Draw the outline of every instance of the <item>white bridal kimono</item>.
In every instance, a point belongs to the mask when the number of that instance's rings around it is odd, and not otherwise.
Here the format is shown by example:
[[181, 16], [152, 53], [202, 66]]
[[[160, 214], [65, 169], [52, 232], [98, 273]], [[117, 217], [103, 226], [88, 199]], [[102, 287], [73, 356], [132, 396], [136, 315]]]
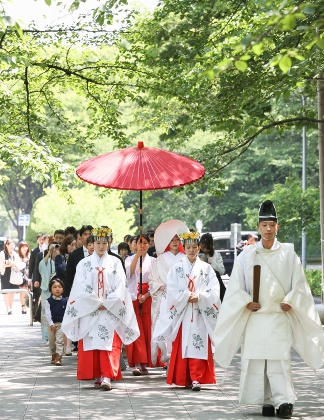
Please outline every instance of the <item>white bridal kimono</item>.
[[[215, 331], [216, 342], [215, 349], [215, 362], [224, 367], [228, 367], [237, 351], [242, 344], [241, 355], [242, 360], [241, 367], [240, 402], [247, 404], [263, 404], [269, 396], [269, 390], [263, 385], [265, 378], [263, 365], [267, 362], [272, 394], [276, 386], [281, 393], [287, 397], [285, 402], [293, 403], [295, 398], [290, 365], [290, 353], [292, 345], [312, 369], [319, 369], [323, 364], [324, 337], [321, 323], [299, 259], [293, 248], [293, 244], [286, 244], [276, 241], [270, 250], [263, 248], [261, 241], [254, 246], [245, 247], [235, 262]], [[259, 301], [262, 307], [258, 311], [252, 312], [245, 307], [252, 301], [253, 289], [253, 265], [261, 265]], [[269, 370], [269, 364], [277, 362], [276, 371], [272, 379]], [[285, 313], [281, 308], [280, 303], [290, 304], [291, 309]], [[257, 372], [248, 365], [255, 362], [260, 364]]]
[[[214, 331], [220, 306], [219, 291], [219, 284], [212, 266], [206, 263], [197, 258], [193, 266], [185, 255], [179, 263], [174, 264], [168, 274], [167, 283], [167, 293], [162, 298], [159, 318], [156, 325], [153, 336], [153, 341], [159, 343], [167, 342], [172, 343], [175, 339], [182, 323], [182, 357], [207, 360], [208, 352], [208, 335], [213, 343], [214, 340], [213, 331]], [[198, 296], [198, 302], [189, 304], [188, 300], [192, 291]]]
[[[62, 330], [70, 340], [75, 341], [82, 339], [84, 350], [104, 350], [111, 351], [115, 330], [124, 344], [130, 344], [138, 338], [139, 331], [133, 308], [130, 294], [128, 290], [125, 274], [120, 260], [107, 254], [100, 258], [95, 252], [90, 256], [83, 259], [77, 264], [76, 273], [62, 325]], [[106, 310], [98, 310], [101, 305], [105, 306]]]
[[[152, 335], [159, 315], [162, 297], [166, 295], [166, 289], [162, 290], [159, 290], [161, 286], [166, 286], [167, 282], [167, 276], [169, 271], [174, 264], [179, 262], [184, 256], [183, 252], [178, 252], [176, 255], [169, 251], [159, 255], [155, 260], [152, 266], [152, 272], [150, 276], [149, 286], [152, 299], [152, 308], [151, 312], [152, 324]], [[161, 361], [166, 361], [171, 350], [171, 345], [167, 347], [166, 343], [160, 343], [160, 345], [152, 340], [152, 347], [151, 352], [153, 365], [155, 364], [157, 359], [158, 348], [161, 348], [162, 356]]]

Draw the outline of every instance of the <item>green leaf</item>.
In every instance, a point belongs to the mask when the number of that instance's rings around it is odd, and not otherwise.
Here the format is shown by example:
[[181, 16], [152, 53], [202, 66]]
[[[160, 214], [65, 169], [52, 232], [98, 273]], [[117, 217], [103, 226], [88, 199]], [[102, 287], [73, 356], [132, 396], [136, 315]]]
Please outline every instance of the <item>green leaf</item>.
[[259, 43], [257, 44], [252, 46], [252, 50], [254, 53], [255, 54], [259, 56], [260, 55], [263, 53], [263, 43]]
[[244, 72], [245, 72], [248, 66], [246, 62], [244, 61], [236, 60], [235, 62], [235, 66], [239, 71]]
[[324, 49], [324, 38], [319, 38], [317, 42], [317, 44], [320, 49]]
[[246, 55], [241, 56], [240, 59], [240, 60], [244, 61], [248, 61], [251, 57], [251, 56], [246, 54]]
[[279, 62], [279, 67], [282, 71], [283, 73], [287, 73], [290, 69], [292, 65], [292, 62], [289, 56], [285, 55]]
[[281, 21], [282, 29], [285, 30], [290, 30], [295, 28], [296, 26], [296, 20], [294, 16], [290, 14], [288, 15], [286, 15]]
[[51, 5], [52, 1], [53, 0], [45, 0], [45, 2], [49, 7]]
[[206, 77], [207, 78], [210, 80], [214, 80], [216, 76], [214, 70], [209, 70], [202, 72], [200, 76], [200, 78]]

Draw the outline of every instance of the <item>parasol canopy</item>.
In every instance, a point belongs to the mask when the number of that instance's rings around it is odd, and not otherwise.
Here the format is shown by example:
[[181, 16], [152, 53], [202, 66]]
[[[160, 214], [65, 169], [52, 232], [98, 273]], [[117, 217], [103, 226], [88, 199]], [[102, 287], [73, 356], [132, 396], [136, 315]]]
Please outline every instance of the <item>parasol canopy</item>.
[[97, 156], [85, 161], [79, 165], [76, 172], [78, 177], [87, 182], [98, 186], [115, 189], [128, 190], [152, 190], [163, 189], [182, 186], [196, 181], [203, 177], [205, 172], [203, 165], [196, 161], [176, 153], [157, 148], [149, 147], [145, 147], [143, 142], [138, 142], [138, 146], [121, 149]]

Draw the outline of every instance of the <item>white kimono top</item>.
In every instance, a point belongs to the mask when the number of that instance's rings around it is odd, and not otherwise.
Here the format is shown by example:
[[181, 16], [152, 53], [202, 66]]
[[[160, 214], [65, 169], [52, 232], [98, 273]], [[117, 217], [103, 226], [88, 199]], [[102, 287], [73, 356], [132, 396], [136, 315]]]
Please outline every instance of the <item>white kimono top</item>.
[[[71, 341], [83, 340], [84, 350], [104, 350], [111, 351], [115, 330], [124, 344], [130, 344], [138, 338], [140, 334], [129, 292], [124, 271], [120, 260], [105, 253], [101, 259], [95, 251], [91, 256], [84, 258], [78, 263], [72, 288], [62, 324], [62, 330]], [[105, 306], [106, 310], [98, 310], [101, 305]]]
[[[134, 302], [137, 298], [137, 294], [139, 293], [140, 273], [140, 257], [138, 260], [136, 265], [134, 274], [130, 277], [130, 266], [135, 256], [136, 255], [132, 255], [125, 259], [125, 266], [127, 278], [132, 299]], [[155, 258], [152, 257], [146, 254], [142, 261], [142, 284], [149, 283], [149, 277], [151, 273], [153, 264]]]
[[[193, 266], [185, 255], [179, 263], [172, 266], [167, 278], [167, 290], [165, 298], [162, 298], [160, 311], [160, 315], [153, 333], [153, 341], [160, 342], [173, 342], [177, 335], [180, 327], [182, 324], [182, 358], [208, 359], [208, 335], [213, 342], [214, 340], [213, 333], [216, 323], [220, 306], [219, 291], [219, 284], [212, 266], [206, 263], [197, 258]], [[198, 302], [189, 304], [188, 299], [193, 291], [198, 296]]]
[[[323, 363], [324, 337], [321, 323], [299, 259], [293, 248], [293, 244], [280, 243], [276, 241], [271, 249], [264, 249], [261, 241], [254, 245], [244, 248], [242, 253], [236, 259], [219, 316], [215, 331], [215, 362], [224, 367], [228, 366], [242, 343], [242, 357], [246, 359], [258, 359], [289, 360], [292, 345], [311, 368], [318, 369]], [[253, 289], [253, 265], [261, 265], [259, 301], [262, 307], [258, 311], [252, 312], [245, 307], [252, 301]], [[285, 313], [281, 308], [280, 303], [290, 304], [291, 309]]]
[[[174, 264], [179, 262], [184, 257], [184, 253], [178, 252], [176, 255], [169, 251], [161, 254], [153, 261], [152, 271], [149, 277], [149, 287], [152, 300], [151, 319], [152, 317], [152, 333], [154, 329], [159, 316], [162, 297], [166, 295], [166, 289], [162, 290], [159, 290], [161, 286], [166, 286], [167, 282], [167, 276], [169, 271]], [[155, 342], [152, 341], [151, 355], [153, 364], [156, 364], [158, 348], [160, 348], [162, 352], [162, 359], [163, 361], [167, 360], [167, 354], [171, 352], [171, 345], [167, 348], [164, 343], [159, 345]]]

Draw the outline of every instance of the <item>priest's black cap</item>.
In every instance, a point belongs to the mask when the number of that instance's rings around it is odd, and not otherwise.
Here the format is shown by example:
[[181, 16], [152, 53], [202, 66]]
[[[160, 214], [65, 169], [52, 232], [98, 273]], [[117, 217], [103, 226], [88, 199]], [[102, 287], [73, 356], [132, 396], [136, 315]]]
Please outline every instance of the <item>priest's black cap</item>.
[[273, 221], [277, 222], [277, 216], [275, 207], [271, 200], [265, 200], [261, 205], [259, 211], [259, 222], [264, 221]]

